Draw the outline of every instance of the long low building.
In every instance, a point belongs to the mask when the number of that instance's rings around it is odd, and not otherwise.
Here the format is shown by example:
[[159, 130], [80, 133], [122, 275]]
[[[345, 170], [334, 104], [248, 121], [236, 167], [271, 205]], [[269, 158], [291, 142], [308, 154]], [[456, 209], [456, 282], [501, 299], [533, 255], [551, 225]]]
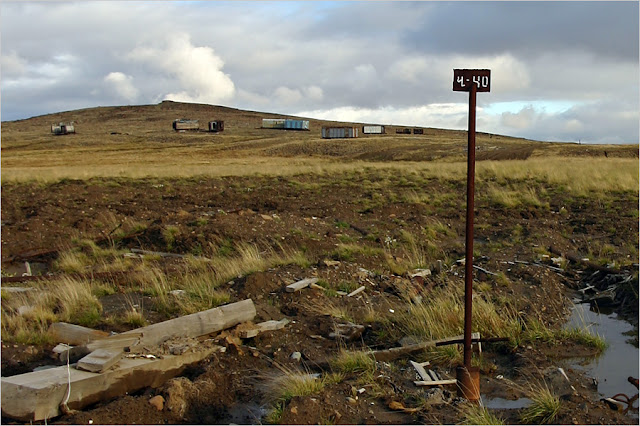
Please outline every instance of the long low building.
[[308, 120], [281, 119], [262, 119], [262, 128], [273, 129], [296, 130], [310, 130]]
[[322, 138], [358, 138], [358, 127], [322, 127]]
[[363, 134], [384, 134], [385, 132], [385, 127], [381, 125], [366, 125], [364, 126], [363, 127]]

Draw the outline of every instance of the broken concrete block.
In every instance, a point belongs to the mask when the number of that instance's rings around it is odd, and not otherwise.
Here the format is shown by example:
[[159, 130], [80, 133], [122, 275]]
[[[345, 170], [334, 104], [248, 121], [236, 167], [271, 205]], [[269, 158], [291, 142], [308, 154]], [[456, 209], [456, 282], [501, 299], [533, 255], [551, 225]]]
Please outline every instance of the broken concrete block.
[[167, 355], [162, 358], [151, 359], [141, 358], [122, 358], [116, 367], [101, 373], [95, 373], [62, 366], [41, 371], [1, 378], [1, 410], [3, 416], [24, 421], [40, 421], [53, 418], [61, 414], [60, 406], [66, 399], [69, 390], [67, 407], [72, 410], [79, 409], [97, 402], [106, 400], [147, 387], [157, 387], [179, 374], [189, 365], [203, 360], [215, 352], [220, 350], [220, 346], [211, 346], [192, 351], [180, 356]]
[[307, 278], [286, 286], [286, 291], [289, 292], [293, 292], [298, 291], [309, 286], [309, 285], [313, 283], [316, 283], [320, 280], [317, 278]]
[[49, 327], [49, 331], [52, 335], [55, 341], [59, 343], [65, 343], [71, 345], [82, 345], [95, 340], [103, 339], [109, 336], [109, 333], [102, 331], [63, 322], [57, 322], [59, 323], [54, 323]]
[[109, 349], [98, 349], [87, 355], [78, 361], [76, 367], [83, 370], [100, 373], [108, 369], [119, 361], [123, 355], [123, 351], [115, 349], [107, 350]]

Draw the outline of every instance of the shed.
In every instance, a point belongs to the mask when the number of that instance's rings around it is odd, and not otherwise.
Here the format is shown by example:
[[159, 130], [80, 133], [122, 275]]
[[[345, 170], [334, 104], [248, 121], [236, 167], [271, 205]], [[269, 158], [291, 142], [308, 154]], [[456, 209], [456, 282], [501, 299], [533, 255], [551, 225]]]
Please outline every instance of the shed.
[[209, 132], [222, 132], [224, 129], [224, 121], [220, 120], [215, 120], [217, 121], [209, 121], [208, 126]]
[[59, 124], [55, 124], [51, 125], [51, 132], [55, 135], [75, 134], [75, 129], [74, 124], [73, 122], [67, 123], [60, 122]]
[[310, 130], [309, 127], [309, 121], [307, 120], [300, 120], [286, 119], [284, 124], [284, 128], [287, 130], [306, 130], [306, 131]]
[[358, 138], [358, 127], [322, 127], [322, 138]]
[[396, 129], [396, 133], [399, 134], [411, 134], [411, 129], [409, 128], [405, 128], [403, 129]]
[[363, 134], [384, 134], [385, 132], [385, 127], [380, 125], [370, 125], [366, 126], [363, 126], [362, 130]]
[[284, 129], [285, 127], [285, 123], [286, 119], [262, 119], [262, 128], [277, 129]]
[[173, 121], [173, 126], [174, 130], [178, 131], [193, 130], [198, 130], [199, 128], [199, 121], [197, 120], [185, 119], [177, 119]]
[[424, 129], [420, 128], [417, 128], [413, 129], [413, 134], [424, 134]]

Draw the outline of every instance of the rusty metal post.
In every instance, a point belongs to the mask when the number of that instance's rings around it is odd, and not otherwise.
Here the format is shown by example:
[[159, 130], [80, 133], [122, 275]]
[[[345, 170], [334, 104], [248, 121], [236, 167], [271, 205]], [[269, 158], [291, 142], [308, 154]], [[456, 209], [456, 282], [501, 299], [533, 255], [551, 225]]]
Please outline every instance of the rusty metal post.
[[467, 196], [466, 227], [466, 245], [465, 268], [465, 304], [464, 327], [464, 365], [468, 370], [471, 366], [472, 344], [472, 295], [473, 269], [474, 207], [475, 175], [475, 152], [476, 98], [477, 88], [475, 83], [472, 83], [469, 92], [468, 142]]

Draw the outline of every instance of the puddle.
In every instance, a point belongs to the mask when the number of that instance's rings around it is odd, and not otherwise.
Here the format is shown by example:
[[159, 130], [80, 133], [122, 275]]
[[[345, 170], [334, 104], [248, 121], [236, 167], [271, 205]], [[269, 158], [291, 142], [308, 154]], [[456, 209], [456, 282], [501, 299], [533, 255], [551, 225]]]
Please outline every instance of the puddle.
[[[638, 392], [636, 388], [628, 382], [627, 378], [631, 376], [635, 378], [639, 377], [639, 349], [628, 342], [629, 338], [628, 332], [633, 330], [633, 326], [627, 322], [619, 319], [615, 313], [593, 312], [583, 305], [575, 305], [570, 319], [565, 327], [570, 328], [575, 327], [582, 328], [586, 326], [592, 333], [603, 337], [609, 346], [602, 355], [596, 358], [581, 358], [573, 361], [571, 367], [584, 371], [589, 376], [595, 378], [598, 382], [598, 392], [607, 398], [619, 393], [624, 393], [630, 396], [634, 395]], [[638, 418], [637, 411], [634, 417]]]
[[523, 398], [512, 400], [501, 398], [486, 398], [482, 397], [482, 403], [484, 407], [492, 409], [519, 409], [523, 408], [527, 406], [531, 403], [531, 400], [527, 398]]

